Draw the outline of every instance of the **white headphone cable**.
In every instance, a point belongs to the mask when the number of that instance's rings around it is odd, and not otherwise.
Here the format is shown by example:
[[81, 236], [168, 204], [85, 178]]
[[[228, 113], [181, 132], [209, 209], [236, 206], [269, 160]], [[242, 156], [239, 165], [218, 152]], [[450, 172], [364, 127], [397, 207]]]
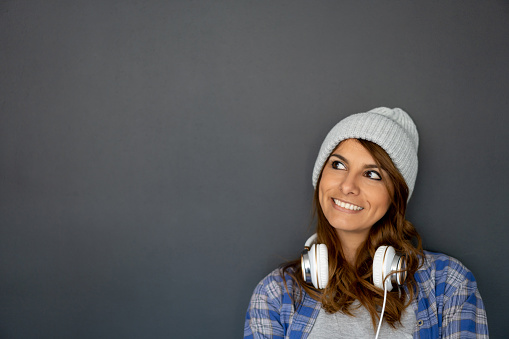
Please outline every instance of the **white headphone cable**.
[[387, 286], [385, 283], [385, 279], [384, 282], [384, 298], [383, 305], [380, 317], [378, 328], [376, 334], [375, 339], [378, 339], [378, 337], [380, 330], [383, 318], [383, 316], [386, 304], [387, 294]]

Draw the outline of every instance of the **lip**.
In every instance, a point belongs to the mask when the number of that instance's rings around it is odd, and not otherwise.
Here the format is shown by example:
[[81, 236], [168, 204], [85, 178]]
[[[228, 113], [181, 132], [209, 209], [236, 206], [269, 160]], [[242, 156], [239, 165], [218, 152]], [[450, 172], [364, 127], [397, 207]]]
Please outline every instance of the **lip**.
[[[356, 214], [361, 212], [365, 209], [364, 208], [356, 204], [336, 198], [331, 198], [331, 202], [333, 206], [333, 208], [339, 211], [346, 213], [352, 214]], [[363, 208], [360, 210], [351, 210], [340, 206], [336, 204], [334, 200], [338, 200], [343, 203], [348, 204], [349, 204]]]

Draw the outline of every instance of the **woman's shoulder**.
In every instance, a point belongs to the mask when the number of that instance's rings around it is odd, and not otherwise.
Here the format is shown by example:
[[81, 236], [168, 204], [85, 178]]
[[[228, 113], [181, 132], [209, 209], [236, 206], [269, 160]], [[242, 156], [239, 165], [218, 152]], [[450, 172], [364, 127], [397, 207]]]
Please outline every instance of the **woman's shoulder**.
[[278, 267], [271, 272], [262, 279], [258, 284], [255, 290], [255, 292], [266, 294], [270, 298], [276, 299], [281, 297], [284, 293], [292, 295], [299, 292], [300, 288], [299, 290], [297, 283], [293, 277], [294, 271], [293, 267], [284, 268], [286, 267]]
[[424, 285], [433, 286], [436, 288], [445, 289], [450, 288], [469, 287], [476, 288], [476, 282], [473, 274], [462, 262], [455, 258], [445, 254], [427, 251], [424, 251], [424, 255], [422, 258], [420, 267], [414, 276], [421, 287]]
[[428, 251], [424, 251], [424, 256], [422, 259], [420, 270], [431, 270], [439, 272], [443, 271], [447, 271], [449, 273], [457, 273], [462, 275], [466, 275], [472, 272], [459, 260], [446, 254]]
[[[254, 318], [266, 318], [271, 316], [266, 312], [277, 312], [272, 314], [278, 314], [277, 318], [284, 322], [289, 323], [292, 316], [298, 307], [312, 310], [316, 303], [308, 298], [306, 294], [298, 284], [294, 277], [294, 271], [291, 267], [287, 268], [279, 267], [268, 274], [257, 284], [252, 295], [248, 311], [249, 319]], [[301, 301], [306, 305], [300, 305]]]
[[301, 337], [304, 333], [308, 333], [311, 326], [319, 311], [320, 305], [318, 302], [309, 297], [295, 279], [295, 268], [289, 265], [275, 269], [271, 272], [258, 283], [253, 294], [247, 311], [244, 332], [245, 337], [252, 338], [254, 333], [256, 338], [263, 336], [264, 338], [273, 337], [283, 338], [291, 333], [290, 337]]

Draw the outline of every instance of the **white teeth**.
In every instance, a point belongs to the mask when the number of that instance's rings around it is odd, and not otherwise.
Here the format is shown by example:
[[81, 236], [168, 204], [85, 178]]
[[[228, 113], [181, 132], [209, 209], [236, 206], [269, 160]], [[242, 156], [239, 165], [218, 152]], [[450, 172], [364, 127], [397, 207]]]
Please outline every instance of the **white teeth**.
[[340, 207], [354, 211], [359, 211], [363, 209], [362, 207], [354, 205], [349, 203], [345, 203], [337, 199], [333, 199], [336, 205], [340, 206]]

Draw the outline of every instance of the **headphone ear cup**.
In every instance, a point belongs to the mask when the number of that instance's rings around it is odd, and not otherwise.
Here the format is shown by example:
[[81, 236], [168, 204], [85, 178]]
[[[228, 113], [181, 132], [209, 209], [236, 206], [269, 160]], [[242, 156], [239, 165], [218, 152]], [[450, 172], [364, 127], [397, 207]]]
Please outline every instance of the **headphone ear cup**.
[[323, 289], [327, 286], [328, 280], [328, 271], [329, 267], [328, 262], [328, 252], [327, 248], [325, 244], [318, 244], [316, 249], [317, 253], [318, 271], [318, 288]]
[[314, 243], [310, 248], [309, 253], [308, 251], [311, 280], [312, 283], [315, 288], [320, 288], [318, 287], [317, 274], [317, 267], [316, 250], [316, 246]]
[[[406, 267], [406, 257], [404, 256], [397, 256], [397, 261], [395, 266], [396, 270], [401, 271], [403, 271], [398, 273], [397, 272], [396, 280], [398, 285], [403, 285], [405, 281], [407, 276]], [[393, 264], [394, 266], [394, 261]]]
[[327, 248], [325, 244], [315, 244], [310, 247], [309, 253], [309, 260], [311, 277], [312, 283], [315, 288], [321, 289], [325, 288], [328, 282], [328, 252]]
[[[381, 289], [384, 289], [383, 279], [388, 276], [391, 271], [391, 266], [393, 261], [396, 254], [395, 249], [391, 246], [380, 246], [375, 253], [373, 261], [373, 281], [375, 286]], [[385, 286], [387, 289], [387, 291], [391, 291], [393, 288], [390, 277], [385, 280]]]

